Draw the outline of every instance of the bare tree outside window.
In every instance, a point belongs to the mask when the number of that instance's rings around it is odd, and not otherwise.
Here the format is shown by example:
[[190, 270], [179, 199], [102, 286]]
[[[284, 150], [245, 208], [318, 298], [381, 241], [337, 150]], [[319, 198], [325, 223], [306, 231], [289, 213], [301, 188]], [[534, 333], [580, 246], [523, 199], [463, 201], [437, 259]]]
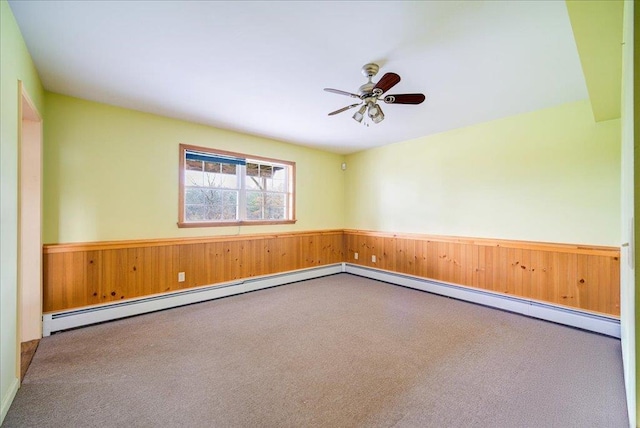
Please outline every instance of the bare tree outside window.
[[238, 189], [237, 165], [196, 160], [186, 160], [185, 182], [185, 221], [207, 221], [236, 220], [238, 212]]

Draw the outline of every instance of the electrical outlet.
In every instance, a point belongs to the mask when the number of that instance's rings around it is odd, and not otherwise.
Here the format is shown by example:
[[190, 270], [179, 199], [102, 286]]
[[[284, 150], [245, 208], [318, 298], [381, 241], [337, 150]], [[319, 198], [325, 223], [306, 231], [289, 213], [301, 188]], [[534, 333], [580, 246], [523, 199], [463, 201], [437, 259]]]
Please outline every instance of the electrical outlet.
[[178, 282], [184, 282], [185, 280], [185, 272], [179, 272], [178, 275]]
[[354, 255], [354, 259], [357, 260], [358, 260], [359, 256], [357, 252], [355, 252]]
[[376, 263], [377, 259], [375, 255], [372, 255], [371, 258], [372, 263]]

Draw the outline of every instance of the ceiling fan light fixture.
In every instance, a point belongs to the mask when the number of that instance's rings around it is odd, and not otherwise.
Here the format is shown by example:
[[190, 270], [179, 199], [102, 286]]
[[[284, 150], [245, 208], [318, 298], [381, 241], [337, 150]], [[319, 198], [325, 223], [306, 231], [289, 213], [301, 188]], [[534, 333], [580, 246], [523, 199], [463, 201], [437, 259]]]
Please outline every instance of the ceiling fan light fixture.
[[364, 105], [353, 115], [353, 119], [360, 123], [361, 123], [364, 117], [364, 114], [367, 106], [365, 105]]
[[370, 104], [369, 106], [368, 115], [375, 124], [379, 123], [384, 120], [384, 114], [381, 108], [378, 104]]

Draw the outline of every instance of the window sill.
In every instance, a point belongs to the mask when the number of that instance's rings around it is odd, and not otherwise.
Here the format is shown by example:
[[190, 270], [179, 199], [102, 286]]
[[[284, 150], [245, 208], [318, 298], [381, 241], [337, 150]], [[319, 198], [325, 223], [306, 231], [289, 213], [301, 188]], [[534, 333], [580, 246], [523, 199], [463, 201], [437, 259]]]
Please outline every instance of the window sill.
[[221, 222], [178, 222], [177, 224], [179, 228], [190, 228], [213, 227], [236, 226], [272, 225], [295, 224], [298, 220], [261, 220], [259, 221], [243, 221]]

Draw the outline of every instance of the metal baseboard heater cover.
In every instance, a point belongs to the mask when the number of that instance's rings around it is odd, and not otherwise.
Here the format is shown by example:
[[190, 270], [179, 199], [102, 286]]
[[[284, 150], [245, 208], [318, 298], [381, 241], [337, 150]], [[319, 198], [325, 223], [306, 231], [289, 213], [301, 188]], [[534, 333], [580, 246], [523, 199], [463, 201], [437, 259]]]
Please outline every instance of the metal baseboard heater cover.
[[474, 303], [523, 315], [598, 333], [617, 338], [621, 338], [620, 322], [617, 318], [594, 314], [530, 300], [457, 285], [430, 280], [378, 269], [349, 264], [345, 265], [345, 272], [402, 286]]
[[171, 293], [136, 299], [110, 304], [79, 309], [48, 313], [43, 315], [43, 336], [48, 337], [51, 333], [151, 312], [192, 304], [291, 283], [336, 274], [344, 271], [344, 264], [341, 263], [277, 274], [250, 278], [227, 283], [200, 287]]
[[93, 324], [190, 304], [239, 294], [305, 280], [312, 279], [344, 272], [385, 282], [487, 306], [610, 336], [620, 338], [620, 323], [618, 319], [584, 312], [528, 300], [426, 279], [347, 263], [342, 263], [235, 281], [228, 283], [201, 287], [177, 292], [81, 309], [48, 313], [43, 315], [43, 336], [48, 336], [52, 333]]

